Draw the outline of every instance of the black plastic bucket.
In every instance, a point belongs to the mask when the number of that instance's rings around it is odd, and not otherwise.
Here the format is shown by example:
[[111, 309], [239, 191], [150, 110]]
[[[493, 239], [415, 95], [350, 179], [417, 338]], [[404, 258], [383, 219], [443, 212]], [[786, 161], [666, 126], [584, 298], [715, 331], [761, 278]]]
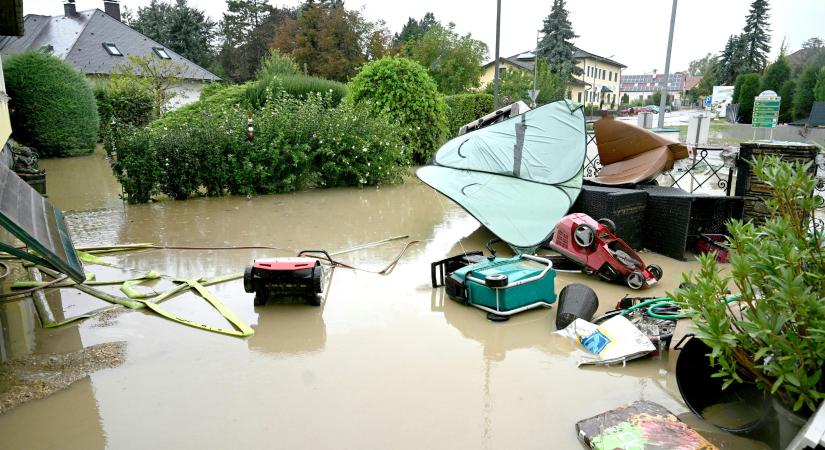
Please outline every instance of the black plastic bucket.
[[597, 310], [599, 305], [598, 298], [594, 290], [587, 286], [582, 284], [575, 283], [565, 286], [561, 291], [558, 298], [558, 307], [555, 325], [557, 329], [562, 329], [566, 327], [576, 319], [579, 318], [587, 321], [591, 320]]
[[717, 370], [711, 366], [707, 355], [713, 350], [701, 340], [687, 334], [681, 341], [674, 346], [674, 350], [681, 350], [676, 362], [675, 375], [679, 391], [688, 408], [699, 417], [726, 431], [733, 433], [750, 435], [759, 431], [771, 418], [773, 410], [771, 398], [753, 384], [734, 383], [723, 390], [723, 378], [711, 377]]

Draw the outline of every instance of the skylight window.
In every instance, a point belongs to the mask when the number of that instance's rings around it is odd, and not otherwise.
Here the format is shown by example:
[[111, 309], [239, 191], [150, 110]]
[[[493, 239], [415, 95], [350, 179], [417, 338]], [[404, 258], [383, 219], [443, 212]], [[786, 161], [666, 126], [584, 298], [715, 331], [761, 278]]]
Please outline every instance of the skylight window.
[[103, 46], [111, 56], [124, 56], [123, 54], [117, 47], [114, 43], [103, 43]]
[[168, 53], [164, 48], [160, 47], [153, 47], [154, 52], [162, 59], [171, 59], [170, 55]]

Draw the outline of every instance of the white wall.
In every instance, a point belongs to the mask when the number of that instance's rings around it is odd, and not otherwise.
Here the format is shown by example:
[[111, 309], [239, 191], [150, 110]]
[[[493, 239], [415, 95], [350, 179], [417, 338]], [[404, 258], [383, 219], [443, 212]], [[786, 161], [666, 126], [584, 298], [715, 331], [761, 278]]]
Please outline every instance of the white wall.
[[175, 95], [167, 104], [168, 109], [175, 109], [194, 102], [198, 100], [204, 84], [203, 82], [190, 80], [186, 80], [172, 88]]

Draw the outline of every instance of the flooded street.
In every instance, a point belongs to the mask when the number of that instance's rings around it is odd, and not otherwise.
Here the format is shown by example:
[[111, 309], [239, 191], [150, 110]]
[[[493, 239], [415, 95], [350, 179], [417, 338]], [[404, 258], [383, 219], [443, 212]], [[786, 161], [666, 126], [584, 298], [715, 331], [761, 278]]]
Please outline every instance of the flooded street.
[[[101, 154], [46, 162], [49, 198], [66, 213], [76, 246], [149, 242], [162, 246], [224, 247], [235, 246], [272, 246], [284, 250], [152, 250], [107, 257], [109, 261], [135, 272], [100, 267], [88, 268], [104, 279], [154, 270], [176, 278], [210, 277], [242, 271], [254, 258], [291, 255], [302, 249], [339, 250], [396, 236], [410, 237], [335, 257], [358, 268], [381, 271], [411, 239], [422, 241], [410, 247], [393, 272], [386, 276], [335, 268], [321, 307], [273, 304], [256, 307], [238, 279], [208, 289], [256, 332], [249, 338], [236, 338], [183, 326], [146, 311], [131, 311], [45, 330], [32, 317], [28, 300], [0, 306], [6, 354], [11, 358], [31, 353], [69, 352], [96, 344], [126, 341], [125, 362], [118, 367], [104, 369], [45, 399], [33, 401], [0, 415], [0, 449], [292, 448], [462, 448], [581, 449], [574, 427], [576, 421], [637, 400], [656, 401], [678, 415], [686, 411], [664, 358], [634, 361], [625, 367], [577, 368], [573, 345], [553, 334], [556, 308], [528, 311], [500, 324], [488, 321], [482, 311], [458, 304], [430, 286], [430, 263], [463, 250], [481, 250], [491, 235], [461, 209], [412, 177], [404, 185], [376, 188], [323, 190], [271, 196], [207, 198], [129, 206], [118, 200], [118, 187]], [[190, 292], [163, 303], [166, 309], [194, 321], [222, 327], [230, 326], [206, 301]], [[58, 320], [109, 305], [102, 301], [68, 288], [46, 294]], [[570, 282], [582, 282], [596, 289], [600, 299], [599, 313], [610, 309], [630, 290], [579, 274], [557, 273], [556, 292]], [[665, 275], [661, 283], [641, 295], [663, 295], [681, 282], [681, 273], [699, 266], [644, 252], [645, 262], [662, 265]], [[162, 279], [155, 288], [160, 292], [173, 285]]]

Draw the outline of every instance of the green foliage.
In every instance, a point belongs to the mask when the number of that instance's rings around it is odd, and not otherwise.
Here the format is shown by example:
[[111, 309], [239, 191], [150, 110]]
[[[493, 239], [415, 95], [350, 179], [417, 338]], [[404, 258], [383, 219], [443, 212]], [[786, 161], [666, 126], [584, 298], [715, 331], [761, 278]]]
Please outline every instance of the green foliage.
[[217, 24], [208, 17], [205, 12], [187, 4], [187, 0], [176, 0], [172, 3], [162, 0], [151, 0], [147, 6], [138, 7], [135, 19], [126, 21], [128, 25], [193, 62], [204, 67], [208, 66], [213, 60], [215, 56], [211, 43], [215, 36]]
[[[147, 202], [160, 193], [178, 200], [195, 195], [222, 195], [226, 193], [244, 195], [287, 192], [310, 187], [359, 186], [398, 182], [409, 163], [409, 154], [400, 137], [402, 133], [398, 126], [355, 106], [344, 104], [332, 108], [330, 95], [310, 95], [305, 101], [291, 96], [282, 90], [272, 89], [265, 106], [253, 114], [255, 136], [251, 144], [247, 139], [247, 112], [237, 104], [226, 103], [188, 112], [191, 120], [170, 120], [171, 113], [144, 130], [127, 126], [113, 128], [105, 142], [106, 149], [113, 161], [113, 171], [124, 188], [129, 202]], [[218, 92], [207, 99], [214, 101], [216, 96], [232, 97], [229, 92]]]
[[814, 91], [817, 81], [817, 70], [812, 67], [808, 67], [801, 75], [797, 84], [797, 88], [793, 100], [793, 116], [794, 120], [804, 119], [809, 116], [815, 98]]
[[10, 97], [11, 118], [14, 137], [18, 142], [36, 149], [41, 157], [74, 155], [91, 152], [94, 148], [98, 137], [99, 118], [95, 98], [90, 85], [80, 73], [70, 65], [54, 57], [39, 51], [14, 55], [4, 59], [4, 73], [7, 92]]
[[771, 90], [778, 93], [785, 82], [791, 78], [791, 69], [784, 55], [780, 55], [778, 59], [775, 62], [768, 66], [761, 80], [760, 91]]
[[779, 119], [779, 123], [790, 123], [793, 119], [792, 113], [793, 109], [793, 99], [795, 95], [796, 87], [796, 82], [793, 80], [787, 80], [780, 89], [779, 94], [781, 98], [780, 106]]
[[[533, 89], [534, 83], [534, 75], [530, 72], [519, 70], [508, 70], [501, 73], [499, 83], [499, 92], [502, 105], [510, 104], [520, 100], [532, 106], [528, 91]], [[538, 63], [538, 79], [536, 83], [539, 93], [535, 104], [541, 105], [564, 99], [565, 95], [565, 86], [560, 76], [550, 72], [545, 61], [540, 59]], [[484, 91], [492, 95], [494, 86], [491, 82]]]
[[446, 96], [445, 100], [447, 107], [447, 116], [449, 119], [448, 129], [452, 137], [456, 136], [460, 128], [464, 125], [493, 111], [493, 95], [484, 93], [485, 94], [461, 94]]
[[400, 32], [395, 34], [393, 38], [393, 47], [402, 51], [405, 56], [410, 56], [408, 45], [419, 39], [433, 26], [440, 23], [435, 18], [433, 12], [428, 12], [419, 20], [409, 17], [407, 22], [402, 28]]
[[732, 104], [739, 104], [741, 89], [745, 79], [745, 73], [736, 77], [735, 82], [734, 89], [732, 95]]
[[630, 103], [628, 94], [626, 93], [624, 93], [621, 98], [621, 104], [623, 105], [627, 105]]
[[582, 74], [582, 69], [577, 66], [574, 56], [574, 47], [572, 42], [577, 36], [572, 29], [572, 25], [569, 19], [564, 0], [554, 0], [550, 12], [543, 21], [543, 27], [541, 31], [543, 35], [538, 48], [538, 55], [546, 61], [550, 72], [560, 76], [565, 85], [573, 75]]
[[814, 97], [816, 101], [825, 101], [825, 67], [823, 67], [819, 70], [818, 79], [814, 89]]
[[488, 53], [487, 45], [482, 41], [473, 38], [470, 34], [459, 36], [455, 31], [455, 25], [451, 23], [446, 27], [436, 22], [420, 38], [410, 43], [408, 50], [412, 58], [425, 67], [436, 82], [441, 92], [445, 94], [455, 94], [464, 92], [480, 86], [480, 77], [484, 71], [482, 64]]
[[[746, 46], [746, 42], [743, 35], [730, 35], [728, 41], [720, 56], [719, 73], [717, 74], [720, 82], [726, 85], [736, 82], [739, 76], [748, 72], [747, 65], [745, 61]], [[738, 103], [734, 98], [733, 103]]]
[[692, 90], [693, 98], [700, 99], [712, 94], [713, 90], [713, 86], [718, 84], [718, 74], [721, 68], [717, 59], [716, 58], [712, 58], [703, 69], [702, 80]]
[[203, 92], [200, 100], [168, 112], [160, 118], [152, 122], [150, 126], [157, 129], [179, 126], [200, 120], [205, 115], [215, 115], [229, 107], [237, 108], [242, 111], [249, 111], [253, 109], [248, 100], [248, 93], [254, 86], [253, 81], [245, 84], [223, 86], [219, 85], [210, 89], [210, 93]]
[[[278, 30], [294, 23], [297, 13], [296, 8], [280, 7], [272, 7], [267, 0], [226, 0], [226, 9], [219, 26], [219, 34], [222, 44], [217, 58], [221, 76], [236, 82], [244, 82], [253, 78], [272, 44]], [[294, 41], [294, 32], [291, 39]], [[290, 52], [282, 50], [285, 54]]]
[[402, 137], [413, 153], [413, 160], [418, 163], [424, 163], [443, 142], [447, 134], [446, 104], [435, 83], [424, 68], [416, 62], [406, 58], [394, 58], [386, 57], [366, 64], [349, 84], [351, 94], [349, 98], [355, 104], [363, 107], [376, 117], [384, 117], [391, 121], [399, 124], [403, 130]]
[[770, 51], [770, 30], [768, 20], [770, 18], [768, 0], [754, 0], [746, 20], [746, 24], [741, 38], [743, 42], [744, 54], [744, 63], [743, 67], [748, 71], [755, 72], [761, 72], [765, 67], [767, 63], [767, 58]]
[[743, 123], [750, 123], [752, 116], [754, 100], [759, 93], [760, 78], [759, 74], [751, 74], [743, 75], [743, 80], [740, 93], [739, 102], [739, 114]]
[[266, 80], [274, 78], [275, 76], [288, 75], [296, 75], [300, 73], [299, 67], [289, 55], [285, 55], [276, 49], [270, 49], [266, 57], [261, 62], [261, 66], [256, 75], [257, 80]]
[[145, 79], [134, 77], [112, 75], [107, 83], [102, 81], [96, 85], [94, 90], [100, 119], [101, 136], [105, 136], [107, 129], [114, 121], [121, 124], [127, 124], [139, 127], [145, 126], [155, 117], [154, 100], [151, 87]]
[[[675, 291], [676, 300], [696, 313], [693, 319], [698, 335], [712, 350], [709, 359], [727, 385], [736, 382], [753, 383], [776, 396], [787, 406], [810, 413], [825, 399], [825, 379], [821, 376], [825, 362], [825, 283], [825, 237], [821, 225], [812, 230], [809, 225], [822, 201], [814, 194], [815, 178], [809, 174], [810, 165], [788, 164], [774, 158], [757, 159], [753, 165], [754, 174], [773, 188], [772, 196], [766, 203], [772, 216], [762, 225], [734, 220], [728, 225], [732, 243], [730, 276], [720, 271], [712, 254], [700, 257], [701, 269], [698, 274], [684, 276], [693, 286]], [[731, 281], [741, 294], [737, 307], [729, 307], [723, 300]]]
[[347, 96], [349, 91], [346, 85], [342, 83], [334, 81], [316, 77], [299, 74], [295, 75], [280, 75], [269, 78], [262, 78], [255, 82], [249, 84], [249, 88], [246, 95], [248, 103], [256, 107], [262, 107], [267, 97], [267, 93], [273, 83], [277, 83], [283, 90], [295, 97], [304, 98], [311, 94], [322, 93], [330, 93], [333, 105], [339, 104], [343, 98]]

